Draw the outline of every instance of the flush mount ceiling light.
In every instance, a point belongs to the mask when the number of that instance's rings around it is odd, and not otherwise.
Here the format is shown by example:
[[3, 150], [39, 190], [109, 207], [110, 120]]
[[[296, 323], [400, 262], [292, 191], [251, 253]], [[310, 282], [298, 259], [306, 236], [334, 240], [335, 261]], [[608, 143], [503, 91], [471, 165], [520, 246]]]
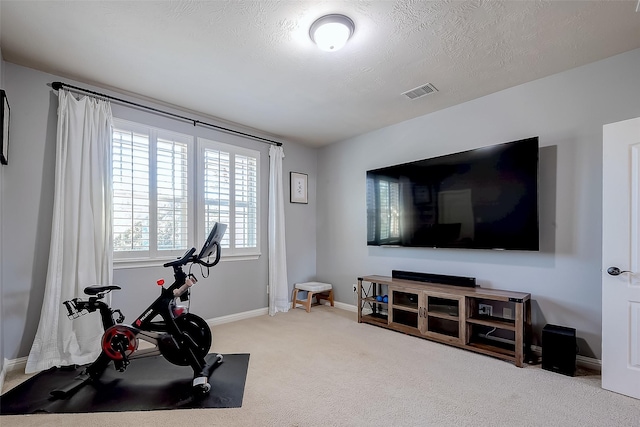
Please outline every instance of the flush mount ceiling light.
[[346, 16], [338, 14], [330, 14], [317, 19], [311, 26], [309, 32], [310, 37], [318, 46], [322, 50], [331, 52], [336, 51], [343, 47], [354, 32], [355, 26], [352, 20]]

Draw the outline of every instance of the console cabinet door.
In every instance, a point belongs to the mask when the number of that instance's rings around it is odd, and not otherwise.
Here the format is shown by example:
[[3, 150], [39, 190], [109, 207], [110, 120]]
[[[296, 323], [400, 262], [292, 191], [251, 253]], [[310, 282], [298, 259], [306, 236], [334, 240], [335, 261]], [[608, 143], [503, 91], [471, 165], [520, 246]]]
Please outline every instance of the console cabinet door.
[[389, 286], [389, 325], [404, 332], [416, 334], [419, 333], [419, 311], [421, 292], [410, 289]]
[[420, 312], [422, 319], [422, 330], [423, 335], [447, 342], [457, 344], [462, 344], [464, 340], [464, 327], [465, 311], [464, 297], [434, 292], [424, 291], [422, 301], [422, 306]]

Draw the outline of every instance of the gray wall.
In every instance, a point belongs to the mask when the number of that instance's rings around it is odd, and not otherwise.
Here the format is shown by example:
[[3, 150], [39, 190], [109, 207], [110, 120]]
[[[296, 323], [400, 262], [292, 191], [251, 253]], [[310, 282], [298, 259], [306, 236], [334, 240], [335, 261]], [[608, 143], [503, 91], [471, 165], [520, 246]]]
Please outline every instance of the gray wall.
[[[12, 140], [10, 166], [4, 168], [2, 218], [3, 237], [1, 242], [3, 255], [1, 267], [3, 280], [2, 299], [4, 308], [1, 319], [5, 358], [13, 359], [28, 355], [37, 328], [44, 292], [50, 239], [55, 171], [55, 144], [57, 113], [57, 96], [47, 84], [58, 80], [89, 88], [93, 87], [10, 63], [4, 63], [6, 89], [11, 95], [12, 119]], [[267, 231], [268, 172], [269, 166], [268, 145], [248, 139], [177, 121], [113, 103], [112, 108], [115, 117], [259, 150], [261, 154], [261, 256], [258, 260], [240, 261], [224, 261], [214, 268], [209, 279], [199, 280], [190, 309], [204, 318], [214, 318], [267, 307], [268, 260]], [[286, 202], [289, 285], [315, 277], [316, 265], [315, 209], [317, 150], [285, 141], [283, 169], [286, 183], [285, 191], [288, 199], [288, 172], [292, 170], [309, 174], [309, 205], [293, 205]], [[170, 270], [160, 267], [121, 269], [115, 268], [113, 281], [124, 288], [113, 295], [113, 306], [121, 308], [129, 320], [141, 313], [159, 293], [155, 281], [159, 278], [172, 279]], [[148, 101], [115, 94], [120, 97], [151, 105]], [[187, 113], [190, 117], [210, 122], [214, 120]], [[100, 88], [92, 89], [111, 93]]]
[[[640, 49], [631, 52], [535, 81], [320, 149], [318, 161], [318, 248], [317, 269], [320, 279], [334, 284], [337, 300], [352, 303], [356, 300], [351, 287], [358, 276], [374, 274], [389, 275], [395, 269], [474, 277], [482, 287], [528, 292], [532, 294], [536, 343], [545, 322], [576, 328], [580, 343], [580, 354], [601, 358], [601, 254], [602, 128], [604, 124], [640, 116]], [[366, 227], [365, 172], [370, 169], [530, 137], [540, 136], [540, 252], [390, 248], [366, 247]], [[430, 102], [428, 97], [410, 102]]]

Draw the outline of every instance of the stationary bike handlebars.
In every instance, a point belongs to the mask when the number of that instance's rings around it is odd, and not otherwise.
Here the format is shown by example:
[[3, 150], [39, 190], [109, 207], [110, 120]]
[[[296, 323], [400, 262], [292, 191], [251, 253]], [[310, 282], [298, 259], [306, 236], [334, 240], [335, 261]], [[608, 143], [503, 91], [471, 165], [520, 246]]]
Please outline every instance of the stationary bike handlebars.
[[212, 244], [215, 245], [215, 260], [211, 263], [206, 262], [205, 260], [194, 255], [196, 248], [194, 247], [187, 251], [183, 256], [184, 257], [163, 264], [163, 267], [176, 267], [183, 266], [189, 263], [194, 263], [202, 265], [209, 268], [215, 266], [219, 262], [221, 254], [220, 248], [220, 244], [216, 242]]

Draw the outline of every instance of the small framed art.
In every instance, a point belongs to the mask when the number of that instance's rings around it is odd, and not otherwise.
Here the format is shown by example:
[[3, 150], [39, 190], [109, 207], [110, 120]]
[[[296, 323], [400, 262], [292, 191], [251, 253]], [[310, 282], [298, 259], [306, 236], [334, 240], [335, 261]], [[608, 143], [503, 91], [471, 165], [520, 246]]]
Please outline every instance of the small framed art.
[[307, 192], [308, 186], [308, 175], [303, 173], [294, 172], [290, 172], [290, 203], [297, 203], [308, 204], [308, 196]]
[[0, 89], [0, 121], [1, 125], [0, 132], [0, 163], [7, 165], [8, 163], [8, 155], [9, 133], [10, 114], [10, 110], [8, 102], [5, 91]]

